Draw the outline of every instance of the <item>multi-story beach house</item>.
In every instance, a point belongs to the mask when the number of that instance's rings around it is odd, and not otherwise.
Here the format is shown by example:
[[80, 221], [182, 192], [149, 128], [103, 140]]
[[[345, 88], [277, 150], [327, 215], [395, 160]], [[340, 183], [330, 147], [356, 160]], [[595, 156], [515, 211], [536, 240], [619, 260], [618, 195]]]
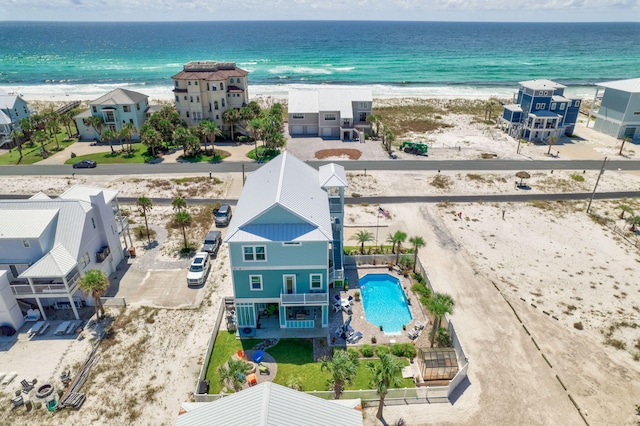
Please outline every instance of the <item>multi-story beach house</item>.
[[194, 61], [184, 65], [183, 70], [172, 77], [174, 84], [175, 106], [182, 119], [190, 126], [198, 125], [204, 119], [215, 122], [219, 127], [225, 129], [229, 127], [225, 122], [223, 116], [226, 111], [231, 108], [239, 109], [247, 105], [249, 101], [248, 82], [248, 71], [238, 68], [234, 62]]
[[[124, 257], [127, 247], [132, 244], [128, 223], [121, 213], [116, 191], [89, 186], [75, 185], [56, 198], [51, 198], [41, 192], [26, 200], [0, 200], [0, 280], [6, 280], [0, 283], [2, 301], [0, 305], [15, 306], [18, 299], [39, 308], [42, 318], [46, 319], [45, 306], [72, 309], [76, 319], [80, 319], [76, 308], [84, 303], [92, 304], [93, 300], [79, 289], [79, 279], [88, 269], [100, 269], [108, 275], [115, 271], [117, 266]], [[5, 314], [0, 311], [0, 322]]]
[[[139, 130], [146, 120], [147, 114], [149, 107], [148, 96], [139, 92], [118, 88], [89, 103], [89, 109], [79, 114], [74, 117], [80, 134], [80, 140], [89, 140], [100, 139], [100, 136], [93, 127], [87, 124], [86, 119], [91, 116], [97, 116], [102, 118], [104, 123], [101, 131], [109, 129], [117, 133], [128, 123], [133, 124], [136, 130]], [[136, 131], [131, 140], [139, 140], [139, 136]]]
[[238, 328], [247, 331], [265, 326], [270, 316], [277, 315], [277, 329], [297, 329], [309, 335], [326, 333], [330, 303], [329, 288], [332, 284], [341, 285], [344, 277], [343, 254], [344, 189], [348, 184], [343, 166], [328, 163], [317, 170], [290, 154], [285, 152], [248, 176], [225, 239], [228, 243]]
[[291, 136], [318, 136], [329, 139], [338, 139], [346, 141], [360, 140], [364, 141], [364, 133], [370, 132], [372, 125], [366, 120], [372, 113], [373, 100], [371, 91], [366, 89], [322, 89], [318, 90], [293, 90], [289, 92], [288, 109], [288, 131]]
[[569, 135], [573, 133], [576, 124], [580, 106], [582, 100], [578, 98], [568, 97], [564, 95], [565, 86], [549, 80], [532, 80], [521, 82], [513, 104], [504, 105], [504, 109], [498, 121], [499, 126], [511, 136], [518, 139], [522, 138], [528, 140], [545, 141], [550, 136], [560, 137], [565, 134]]
[[20, 129], [19, 123], [21, 119], [28, 118], [31, 114], [31, 112], [26, 101], [20, 96], [16, 94], [10, 94], [0, 89], [0, 147], [7, 145], [10, 146], [12, 142], [10, 135], [13, 129]]
[[[640, 78], [629, 79], [598, 83], [596, 91], [589, 116], [594, 117], [593, 128], [598, 131], [616, 138], [629, 138], [635, 140], [640, 140]], [[593, 112], [594, 105], [598, 105], [598, 100], [600, 106], [596, 112]]]

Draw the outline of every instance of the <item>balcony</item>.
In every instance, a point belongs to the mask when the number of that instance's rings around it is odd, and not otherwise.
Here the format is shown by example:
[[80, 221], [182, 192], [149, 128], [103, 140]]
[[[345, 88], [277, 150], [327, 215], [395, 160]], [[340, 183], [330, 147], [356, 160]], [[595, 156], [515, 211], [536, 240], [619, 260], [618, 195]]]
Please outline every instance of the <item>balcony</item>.
[[338, 198], [329, 198], [329, 201], [330, 213], [343, 213], [343, 206], [342, 201]]
[[103, 246], [96, 254], [96, 263], [100, 263], [107, 259], [107, 258], [110, 254], [110, 248], [107, 246]]
[[328, 293], [307, 293], [287, 294], [281, 293], [280, 302], [281, 305], [311, 305], [328, 304]]
[[12, 283], [10, 287], [14, 295], [19, 298], [32, 297], [30, 296], [37, 295], [51, 297], [67, 296], [74, 293], [77, 288], [80, 276], [77, 272], [72, 277], [68, 278], [67, 285], [58, 281], [62, 280], [58, 278], [54, 278], [48, 283], [36, 282], [31, 285], [22, 283], [16, 284]]

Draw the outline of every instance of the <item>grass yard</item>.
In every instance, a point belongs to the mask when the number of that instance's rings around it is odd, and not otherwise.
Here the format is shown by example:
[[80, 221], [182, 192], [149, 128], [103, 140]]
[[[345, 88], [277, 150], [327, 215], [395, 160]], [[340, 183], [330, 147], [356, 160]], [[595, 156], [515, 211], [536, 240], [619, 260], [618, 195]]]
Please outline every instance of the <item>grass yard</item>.
[[256, 149], [252, 150], [247, 153], [247, 157], [254, 160], [262, 162], [267, 162], [278, 156], [282, 152], [278, 149], [269, 149], [263, 146], [257, 146], [257, 150], [259, 157], [259, 159], [256, 155]]
[[140, 143], [134, 143], [132, 146], [134, 153], [124, 153], [120, 152], [121, 145], [115, 145], [114, 147], [115, 153], [107, 152], [102, 152], [84, 155], [82, 156], [77, 156], [66, 161], [65, 164], [72, 164], [84, 160], [91, 160], [95, 161], [99, 164], [135, 163], [144, 163], [153, 159], [153, 157], [149, 154], [146, 146]]
[[[29, 143], [23, 143], [23, 159], [18, 163], [19, 158], [20, 158], [18, 150], [14, 148], [9, 152], [0, 156], [0, 165], [30, 165], [38, 162], [42, 160], [41, 149], [40, 145], [29, 146]], [[76, 138], [67, 140], [67, 133], [58, 133], [58, 139], [61, 150], [63, 150], [72, 145], [78, 140]], [[55, 149], [57, 148], [56, 143], [52, 137], [46, 145], [45, 143], [46, 150], [52, 155], [56, 153]]]
[[[214, 155], [208, 155], [202, 152], [194, 156], [182, 156], [181, 160], [185, 162], [194, 163], [204, 162], [211, 163], [218, 163], [222, 161], [232, 155], [228, 151], [224, 151], [219, 149], [214, 150]], [[211, 152], [208, 149], [207, 152]]]
[[221, 366], [234, 354], [239, 350], [249, 350], [262, 341], [261, 339], [249, 339], [237, 340], [234, 332], [220, 331], [217, 336], [212, 354], [208, 364], [206, 375], [206, 379], [210, 380], [210, 386], [209, 393], [214, 394], [220, 393], [223, 386], [220, 382], [217, 370]]

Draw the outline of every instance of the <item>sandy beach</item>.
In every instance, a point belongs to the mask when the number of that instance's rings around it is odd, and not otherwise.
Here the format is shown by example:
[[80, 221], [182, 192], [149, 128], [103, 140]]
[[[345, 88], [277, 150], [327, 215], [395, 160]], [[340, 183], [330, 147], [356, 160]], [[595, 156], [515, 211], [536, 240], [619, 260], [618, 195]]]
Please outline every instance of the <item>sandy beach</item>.
[[[436, 290], [448, 293], [457, 301], [452, 319], [470, 361], [469, 383], [453, 404], [386, 406], [385, 419], [390, 425], [402, 418], [408, 425], [437, 424], [491, 425], [500, 424], [585, 424], [568, 395], [575, 400], [589, 424], [634, 424], [636, 399], [640, 393], [640, 310], [640, 289], [634, 275], [640, 255], [637, 236], [619, 216], [618, 204], [624, 203], [639, 211], [638, 200], [594, 201], [593, 216], [585, 215], [586, 202], [563, 202], [398, 204], [383, 205], [391, 214], [381, 235], [397, 229], [424, 238], [428, 245], [418, 252]], [[126, 310], [111, 308], [113, 336], [100, 346], [101, 360], [83, 389], [88, 399], [80, 411], [66, 410], [51, 417], [45, 411], [0, 411], [0, 420], [14, 424], [110, 424], [158, 425], [173, 424], [183, 401], [190, 401], [222, 297], [233, 295], [225, 246], [214, 263], [207, 286], [196, 294], [192, 306], [177, 308], [162, 307], [148, 300], [129, 304]], [[348, 195], [513, 194], [515, 172], [370, 172], [349, 172]], [[528, 144], [522, 154], [515, 154], [515, 142], [499, 133], [484, 133], [484, 127], [465, 116], [445, 116], [452, 127], [433, 134], [402, 135], [408, 139], [432, 141], [434, 159], [476, 159], [479, 152], [493, 152], [503, 158], [546, 159], [547, 146]], [[71, 177], [3, 177], [3, 194], [31, 194], [42, 190], [55, 196], [74, 184], [96, 185], [118, 190], [121, 197], [171, 197], [187, 190], [170, 178], [194, 176], [103, 176], [96, 174]], [[145, 241], [135, 240], [138, 257], [129, 260], [118, 273], [139, 277], [141, 291], [159, 274], [175, 273], [186, 262], [174, 253], [183, 235], [167, 228], [172, 211], [170, 206], [154, 206], [148, 220], [157, 233], [158, 248], [146, 246]], [[10, 351], [0, 352], [0, 362], [25, 375], [37, 374], [42, 380], [56, 380], [62, 370], [76, 369], [89, 353], [96, 330], [88, 326], [77, 340], [50, 342], [52, 359], [39, 363], [29, 355], [37, 342], [21, 340]], [[555, 171], [531, 172], [530, 193], [587, 192], [594, 187], [597, 171]], [[560, 158], [599, 158], [616, 153], [616, 143], [580, 126], [580, 136], [587, 135], [580, 143], [559, 144]], [[219, 174], [219, 185], [194, 185], [194, 198], [238, 198], [241, 188], [240, 173]], [[347, 239], [359, 229], [375, 229], [377, 206], [353, 204], [346, 208]], [[599, 191], [633, 190], [640, 187], [638, 174], [608, 169], [600, 182]], [[133, 205], [125, 205], [133, 228], [144, 224]], [[364, 410], [366, 425], [378, 425], [373, 407]], [[199, 242], [206, 228], [189, 229], [189, 238]], [[637, 158], [632, 144], [625, 158]], [[405, 103], [411, 100], [390, 99], [388, 104]]]

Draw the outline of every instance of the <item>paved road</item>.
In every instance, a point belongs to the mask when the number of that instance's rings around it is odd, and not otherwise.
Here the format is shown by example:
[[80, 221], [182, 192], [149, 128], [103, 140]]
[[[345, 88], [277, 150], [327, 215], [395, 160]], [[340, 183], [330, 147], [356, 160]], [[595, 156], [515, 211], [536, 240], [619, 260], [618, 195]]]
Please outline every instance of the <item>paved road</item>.
[[[424, 170], [434, 171], [439, 170], [445, 171], [520, 170], [590, 170], [599, 169], [602, 165], [602, 161], [586, 160], [536, 160], [532, 161], [512, 160], [465, 160], [451, 161], [388, 160], [384, 161], [335, 161], [335, 163], [343, 165], [346, 170], [387, 170], [391, 171]], [[223, 162], [214, 164], [169, 163], [163, 164], [102, 164], [94, 169], [74, 169], [69, 165], [0, 166], [0, 175], [30, 176], [35, 175], [69, 175], [73, 173], [80, 175], [86, 174], [101, 175], [167, 174], [176, 173], [201, 173], [205, 175], [210, 172], [217, 173], [240, 172], [250, 172], [258, 168], [261, 164], [253, 162]], [[640, 170], [640, 161], [630, 160], [613, 160], [607, 162], [606, 168], [612, 170]], [[316, 168], [329, 162], [315, 161], [311, 161], [307, 163]]]

